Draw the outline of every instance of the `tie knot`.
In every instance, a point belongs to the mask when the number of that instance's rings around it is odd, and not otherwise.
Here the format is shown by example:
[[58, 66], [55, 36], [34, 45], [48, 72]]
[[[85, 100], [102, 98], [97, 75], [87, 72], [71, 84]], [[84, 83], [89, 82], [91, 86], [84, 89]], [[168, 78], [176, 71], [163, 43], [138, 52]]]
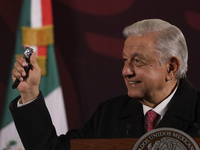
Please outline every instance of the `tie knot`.
[[158, 114], [154, 111], [152, 110], [150, 110], [147, 112], [148, 122], [153, 122], [155, 118], [156, 118]]

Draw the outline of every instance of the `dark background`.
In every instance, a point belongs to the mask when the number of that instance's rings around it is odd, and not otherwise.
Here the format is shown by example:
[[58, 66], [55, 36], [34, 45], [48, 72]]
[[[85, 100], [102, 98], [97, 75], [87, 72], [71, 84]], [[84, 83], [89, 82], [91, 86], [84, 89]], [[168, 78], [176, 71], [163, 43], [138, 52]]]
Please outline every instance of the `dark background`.
[[[200, 1], [196, 0], [108, 0], [52, 0], [54, 23], [55, 44], [55, 49], [60, 78], [64, 96], [69, 128], [80, 128], [83, 124], [92, 114], [97, 107], [99, 103], [113, 97], [126, 93], [126, 88], [121, 73], [123, 63], [121, 55], [124, 40], [122, 32], [125, 27], [139, 20], [150, 18], [159, 18], [167, 21], [179, 27], [185, 35], [189, 51], [189, 69], [186, 77], [198, 88], [200, 88], [200, 82], [199, 78], [200, 74], [199, 68], [200, 64]], [[22, 0], [0, 0], [0, 76], [0, 119], [1, 119], [7, 88], [8, 78], [11, 68], [12, 57], [14, 53], [16, 33]]]

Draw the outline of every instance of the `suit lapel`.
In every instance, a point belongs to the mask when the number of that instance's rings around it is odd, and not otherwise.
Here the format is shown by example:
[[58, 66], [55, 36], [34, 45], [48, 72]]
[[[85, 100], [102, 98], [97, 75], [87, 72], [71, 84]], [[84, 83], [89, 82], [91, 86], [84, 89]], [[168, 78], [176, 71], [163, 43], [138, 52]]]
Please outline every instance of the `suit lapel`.
[[164, 127], [168, 127], [175, 128], [180, 130], [185, 131], [187, 130], [188, 126], [192, 125], [192, 122], [194, 122], [195, 116], [194, 117], [195, 112], [196, 98], [196, 91], [192, 85], [185, 79], [181, 79], [179, 85], [179, 86], [175, 94], [172, 99], [168, 105], [168, 109], [166, 113], [163, 118], [158, 125], [157, 128]]

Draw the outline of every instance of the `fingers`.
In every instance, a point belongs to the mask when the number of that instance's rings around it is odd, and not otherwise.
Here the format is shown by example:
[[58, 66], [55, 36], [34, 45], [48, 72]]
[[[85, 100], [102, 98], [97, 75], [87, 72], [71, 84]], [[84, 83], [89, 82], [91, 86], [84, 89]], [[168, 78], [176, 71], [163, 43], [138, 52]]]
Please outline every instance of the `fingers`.
[[[25, 72], [24, 67], [25, 67], [27, 66], [27, 62], [26, 61], [22, 56], [18, 56], [16, 59], [16, 61], [14, 65], [14, 68], [12, 72], [12, 76], [13, 80], [17, 78], [21, 81], [23, 81], [25, 76], [28, 74]], [[41, 70], [36, 60], [37, 54], [37, 52], [33, 52], [33, 53], [30, 58], [30, 63], [32, 67], [31, 69], [31, 73], [34, 69], [34, 72], [36, 72], [40, 73], [41, 71]], [[29, 46], [30, 45], [25, 44], [24, 47], [25, 48]]]
[[21, 75], [16, 69], [15, 67], [12, 72], [12, 77], [14, 82], [17, 77], [20, 81], [23, 81], [23, 77]]
[[23, 77], [26, 76], [26, 73], [23, 67], [25, 67], [27, 64], [25, 60], [22, 56], [18, 56], [17, 59], [17, 60], [14, 65], [15, 68], [14, 68], [12, 72], [12, 76], [13, 78], [17, 78], [21, 81], [23, 81]]
[[28, 44], [24, 44], [24, 49], [27, 49], [25, 48], [30, 46]]

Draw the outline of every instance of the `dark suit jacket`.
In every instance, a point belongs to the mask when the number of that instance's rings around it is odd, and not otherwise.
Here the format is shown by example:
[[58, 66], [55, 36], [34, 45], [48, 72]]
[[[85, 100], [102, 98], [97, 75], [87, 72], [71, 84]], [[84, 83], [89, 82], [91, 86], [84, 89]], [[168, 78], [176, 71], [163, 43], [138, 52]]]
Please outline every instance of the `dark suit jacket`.
[[[111, 99], [100, 104], [98, 108], [91, 118], [85, 125], [83, 129], [79, 130], [71, 130], [65, 135], [57, 136], [49, 114], [44, 102], [42, 94], [40, 93], [37, 99], [31, 103], [25, 106], [18, 108], [16, 106], [17, 101], [19, 97], [13, 100], [13, 101], [10, 105], [10, 109], [14, 119], [16, 126], [25, 148], [28, 150], [64, 150], [69, 149], [69, 145], [70, 139], [79, 138], [127, 138], [125, 137], [134, 138], [139, 138], [145, 133], [144, 128], [144, 118], [142, 105], [136, 100], [124, 95]], [[169, 104], [169, 108], [163, 118], [158, 125], [157, 128], [164, 127], [169, 127], [178, 129], [183, 131], [193, 137], [199, 137], [198, 131], [199, 129], [194, 125], [196, 124], [200, 126], [200, 92], [195, 89], [186, 79], [181, 79], [177, 90], [175, 94]]]

